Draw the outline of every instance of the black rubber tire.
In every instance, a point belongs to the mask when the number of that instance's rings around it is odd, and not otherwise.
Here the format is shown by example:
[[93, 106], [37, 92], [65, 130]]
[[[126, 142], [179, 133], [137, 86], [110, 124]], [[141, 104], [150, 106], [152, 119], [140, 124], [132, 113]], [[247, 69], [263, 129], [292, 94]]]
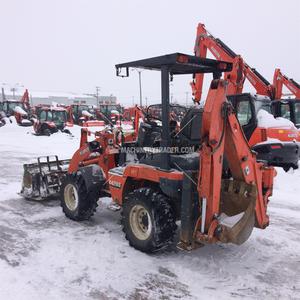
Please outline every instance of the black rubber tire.
[[286, 165], [285, 165], [281, 168], [283, 168], [285, 172], [287, 172], [292, 168], [294, 170], [298, 169], [298, 165], [296, 164], [288, 164]]
[[71, 134], [70, 130], [66, 129], [63, 129], [62, 132], [67, 134]]
[[[157, 251], [165, 247], [172, 242], [177, 226], [175, 222], [176, 220], [175, 213], [170, 205], [166, 196], [150, 188], [140, 188], [130, 193], [123, 204], [123, 208], [121, 214], [122, 218], [121, 221], [125, 235], [125, 237], [129, 242], [130, 246], [134, 247], [134, 248], [143, 252], [150, 253]], [[133, 232], [130, 223], [130, 211], [137, 205], [139, 205], [146, 209], [151, 219], [153, 225], [149, 237], [144, 240], [138, 238]]]
[[[73, 220], [77, 221], [81, 221], [90, 219], [93, 215], [98, 205], [97, 202], [99, 198], [100, 192], [96, 189], [91, 190], [87, 191], [86, 185], [83, 176], [79, 172], [75, 173], [66, 175], [62, 183], [60, 191], [60, 196], [61, 206], [64, 213], [67, 217]], [[69, 184], [73, 185], [77, 192], [78, 196], [78, 204], [74, 210], [69, 209], [66, 203], [65, 198], [65, 189]]]
[[50, 129], [47, 129], [47, 128], [43, 130], [43, 135], [48, 136], [52, 135], [51, 134], [51, 133]]

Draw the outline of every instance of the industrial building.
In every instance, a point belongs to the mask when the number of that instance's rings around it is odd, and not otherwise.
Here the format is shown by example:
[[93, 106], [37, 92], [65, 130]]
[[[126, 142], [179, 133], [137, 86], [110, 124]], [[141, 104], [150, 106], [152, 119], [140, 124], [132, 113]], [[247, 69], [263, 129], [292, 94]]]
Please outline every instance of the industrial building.
[[[45, 104], [49, 104], [56, 103], [69, 105], [72, 104], [83, 104], [97, 106], [103, 104], [116, 104], [117, 100], [116, 96], [111, 95], [109, 96], [100, 96], [96, 97], [96, 95], [88, 94], [64, 93], [66, 92], [45, 92], [37, 91], [39, 92], [29, 91], [31, 105]], [[8, 99], [20, 99], [22, 96], [19, 91], [14, 95], [5, 91], [5, 97]]]

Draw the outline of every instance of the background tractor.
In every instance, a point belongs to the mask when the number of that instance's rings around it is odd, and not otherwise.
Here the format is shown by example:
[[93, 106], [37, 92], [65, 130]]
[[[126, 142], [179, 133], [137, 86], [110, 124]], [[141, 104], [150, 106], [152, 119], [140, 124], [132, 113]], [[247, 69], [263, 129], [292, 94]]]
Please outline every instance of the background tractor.
[[36, 135], [42, 135], [49, 136], [54, 133], [60, 131], [70, 134], [70, 131], [64, 127], [68, 126], [74, 125], [69, 121], [68, 117], [69, 113], [67, 108], [58, 106], [48, 106], [42, 105], [36, 107], [35, 110], [36, 117], [34, 120], [34, 125], [33, 127]]

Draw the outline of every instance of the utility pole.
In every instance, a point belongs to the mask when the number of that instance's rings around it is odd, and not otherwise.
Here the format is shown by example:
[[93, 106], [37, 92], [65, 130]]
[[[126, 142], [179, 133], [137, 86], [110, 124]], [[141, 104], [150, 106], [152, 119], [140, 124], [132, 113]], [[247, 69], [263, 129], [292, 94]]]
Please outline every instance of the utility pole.
[[186, 107], [188, 104], [188, 92], [186, 92]]
[[13, 91], [13, 99], [15, 99], [15, 94], [16, 88], [14, 86], [13, 88], [11, 88], [12, 93]]
[[142, 93], [141, 78], [141, 72], [143, 71], [139, 70], [138, 69], [139, 79], [139, 84], [140, 98], [140, 107], [142, 107]]
[[100, 87], [98, 86], [96, 86], [96, 96], [97, 106], [99, 109], [100, 104], [99, 106], [99, 97]]
[[141, 77], [141, 73], [142, 71], [138, 69], [134, 68], [132, 69], [138, 72], [139, 80], [139, 89], [140, 103], [140, 107], [142, 107], [142, 88]]
[[2, 101], [5, 101], [6, 100], [5, 95], [4, 88], [2, 87], [1, 91], [2, 89]]
[[148, 102], [147, 104], [148, 100], [148, 97], [145, 97], [146, 107], [148, 106]]
[[14, 84], [14, 85], [11, 89], [11, 90], [13, 93], [13, 99], [15, 99], [15, 92], [18, 91], [18, 88], [23, 87], [25, 86], [23, 85], [19, 85], [21, 84], [18, 83]]

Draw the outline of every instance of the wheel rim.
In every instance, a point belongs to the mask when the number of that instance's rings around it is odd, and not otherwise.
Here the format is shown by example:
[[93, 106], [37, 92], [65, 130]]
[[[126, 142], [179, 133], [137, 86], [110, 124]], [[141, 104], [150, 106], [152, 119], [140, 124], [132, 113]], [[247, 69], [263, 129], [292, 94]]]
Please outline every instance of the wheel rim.
[[130, 226], [134, 235], [140, 240], [144, 240], [148, 239], [151, 234], [152, 229], [152, 225], [151, 218], [149, 212], [142, 206], [140, 205], [136, 205], [132, 207], [129, 217], [130, 225]]
[[72, 211], [76, 210], [76, 209], [78, 205], [78, 193], [76, 187], [72, 184], [67, 184], [64, 190], [64, 200], [66, 205], [68, 209]]

